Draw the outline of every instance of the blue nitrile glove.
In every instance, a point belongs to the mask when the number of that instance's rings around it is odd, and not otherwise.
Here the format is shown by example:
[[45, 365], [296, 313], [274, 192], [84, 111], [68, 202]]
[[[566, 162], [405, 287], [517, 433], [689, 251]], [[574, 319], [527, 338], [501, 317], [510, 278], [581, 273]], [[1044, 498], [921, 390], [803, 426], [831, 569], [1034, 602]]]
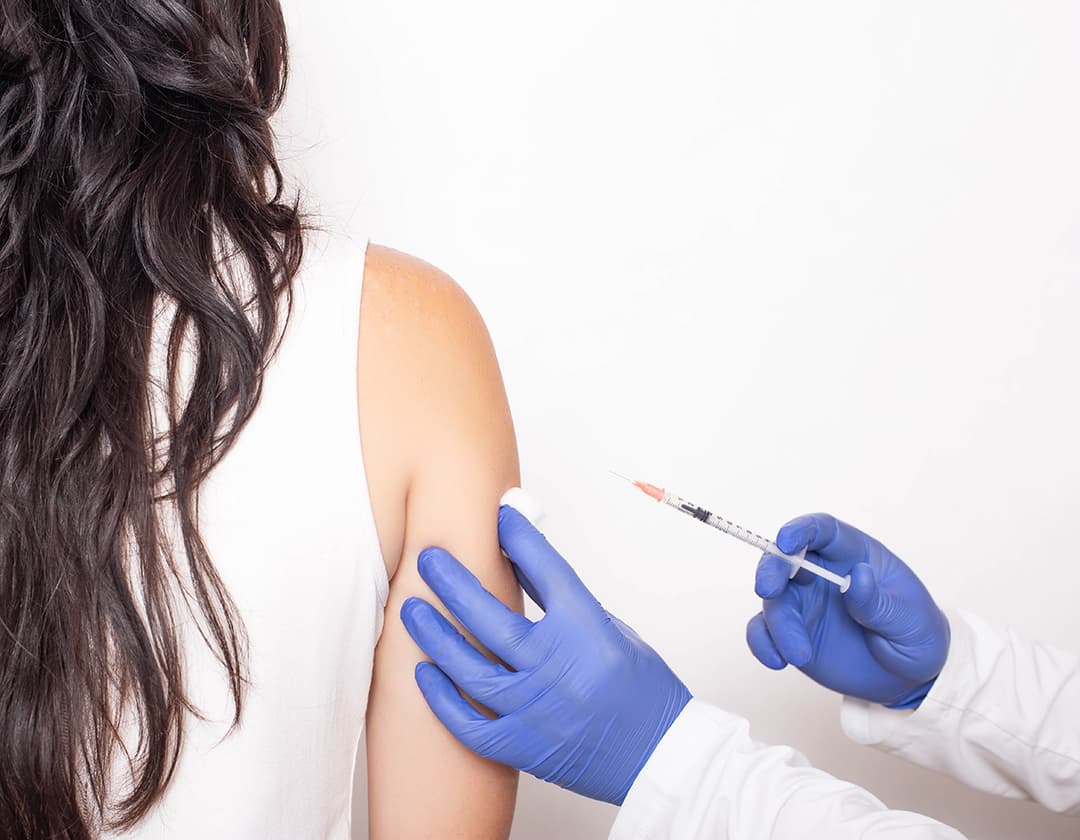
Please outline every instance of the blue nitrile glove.
[[747, 628], [747, 641], [755, 656], [768, 667], [779, 670], [790, 662], [823, 686], [844, 694], [895, 708], [914, 708], [923, 701], [942, 669], [949, 651], [950, 629], [946, 617], [910, 568], [875, 539], [831, 516], [818, 513], [794, 519], [780, 529], [775, 543], [781, 551], [793, 555], [807, 547], [829, 570], [852, 576], [848, 592], [803, 571], [789, 582], [790, 565], [781, 558], [766, 553], [757, 568], [755, 591], [764, 599], [762, 612], [752, 618]]
[[[546, 612], [536, 623], [509, 609], [481, 586], [478, 580], [448, 552], [434, 547], [421, 552], [417, 563], [422, 577], [463, 625], [507, 666], [486, 659], [435, 609], [423, 599], [410, 598], [402, 605], [401, 618], [415, 641], [436, 664], [419, 663], [415, 678], [433, 711], [454, 736], [476, 753], [586, 796], [620, 805], [642, 767], [692, 695], [663, 660], [627, 626], [604, 610], [568, 564], [518, 511], [503, 505], [498, 516], [499, 540], [527, 591]], [[482, 715], [463, 699], [456, 687], [496, 714], [494, 720]]]

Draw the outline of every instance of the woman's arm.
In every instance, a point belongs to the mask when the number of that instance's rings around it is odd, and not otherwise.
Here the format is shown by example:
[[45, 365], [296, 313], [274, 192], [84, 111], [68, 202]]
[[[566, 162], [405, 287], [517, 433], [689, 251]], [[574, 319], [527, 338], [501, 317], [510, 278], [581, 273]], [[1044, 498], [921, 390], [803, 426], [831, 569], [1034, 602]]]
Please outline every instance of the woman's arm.
[[381, 544], [391, 580], [383, 632], [377, 648], [367, 716], [369, 823], [371, 840], [423, 838], [505, 838], [509, 832], [517, 785], [515, 772], [477, 757], [459, 744], [433, 717], [414, 681], [414, 665], [425, 657], [409, 638], [398, 615], [403, 600], [416, 594], [434, 600], [416, 570], [417, 553], [431, 544], [445, 547], [470, 566], [487, 588], [513, 607], [521, 609], [520, 589], [498, 546], [496, 520], [500, 495], [520, 481], [512, 423], [495, 355], [483, 322], [469, 299], [453, 281], [427, 264], [390, 250], [371, 245], [365, 270], [358, 357], [359, 409], [367, 475]]

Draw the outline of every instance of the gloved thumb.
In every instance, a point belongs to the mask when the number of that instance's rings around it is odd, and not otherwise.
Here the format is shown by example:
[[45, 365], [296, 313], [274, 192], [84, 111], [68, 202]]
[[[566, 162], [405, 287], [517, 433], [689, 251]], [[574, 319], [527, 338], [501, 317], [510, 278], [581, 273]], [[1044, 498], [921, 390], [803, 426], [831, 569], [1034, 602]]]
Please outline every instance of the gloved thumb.
[[876, 573], [870, 564], [862, 562], [854, 565], [850, 571], [851, 582], [847, 592], [843, 594], [844, 604], [849, 614], [862, 626], [881, 635], [888, 635], [888, 625], [891, 614], [889, 597], [882, 589]]

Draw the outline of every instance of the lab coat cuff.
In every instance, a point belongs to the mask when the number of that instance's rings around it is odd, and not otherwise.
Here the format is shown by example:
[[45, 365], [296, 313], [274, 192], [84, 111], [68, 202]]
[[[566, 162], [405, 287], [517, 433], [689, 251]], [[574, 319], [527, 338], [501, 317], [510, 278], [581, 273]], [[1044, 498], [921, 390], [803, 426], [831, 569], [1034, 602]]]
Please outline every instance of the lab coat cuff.
[[670, 839], [677, 812], [685, 805], [689, 793], [701, 784], [703, 767], [716, 756], [742, 719], [693, 698], [684, 708], [660, 741], [630, 789], [609, 836], [609, 840], [665, 840]]
[[974, 664], [974, 633], [970, 621], [962, 610], [945, 610], [950, 626], [950, 650], [944, 667], [927, 696], [916, 710], [895, 710], [854, 697], [844, 697], [841, 709], [841, 726], [847, 737], [860, 744], [871, 745], [889, 752], [905, 752], [907, 748], [926, 738], [941, 734], [954, 726], [956, 713], [966, 705], [967, 698], [975, 687], [976, 675]]

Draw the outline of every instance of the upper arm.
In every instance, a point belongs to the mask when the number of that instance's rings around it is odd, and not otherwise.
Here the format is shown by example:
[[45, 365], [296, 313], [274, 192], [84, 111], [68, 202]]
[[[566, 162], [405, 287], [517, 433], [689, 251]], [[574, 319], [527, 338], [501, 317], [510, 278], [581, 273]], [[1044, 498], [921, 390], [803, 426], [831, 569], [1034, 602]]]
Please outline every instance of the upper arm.
[[419, 595], [441, 606], [417, 574], [416, 555], [429, 544], [444, 547], [466, 564], [495, 595], [520, 610], [521, 593], [497, 543], [497, 511], [500, 495], [519, 482], [517, 452], [509, 410], [490, 338], [472, 303], [449, 278], [424, 263], [375, 245], [368, 252], [361, 318], [358, 365], [361, 430], [373, 507], [391, 582], [382, 636], [377, 648], [367, 716], [369, 819], [372, 840], [440, 837], [505, 838], [509, 831], [516, 789], [516, 772], [473, 755], [443, 729], [426, 705], [413, 679], [414, 665], [424, 657], [407, 634], [398, 614], [403, 600]]

